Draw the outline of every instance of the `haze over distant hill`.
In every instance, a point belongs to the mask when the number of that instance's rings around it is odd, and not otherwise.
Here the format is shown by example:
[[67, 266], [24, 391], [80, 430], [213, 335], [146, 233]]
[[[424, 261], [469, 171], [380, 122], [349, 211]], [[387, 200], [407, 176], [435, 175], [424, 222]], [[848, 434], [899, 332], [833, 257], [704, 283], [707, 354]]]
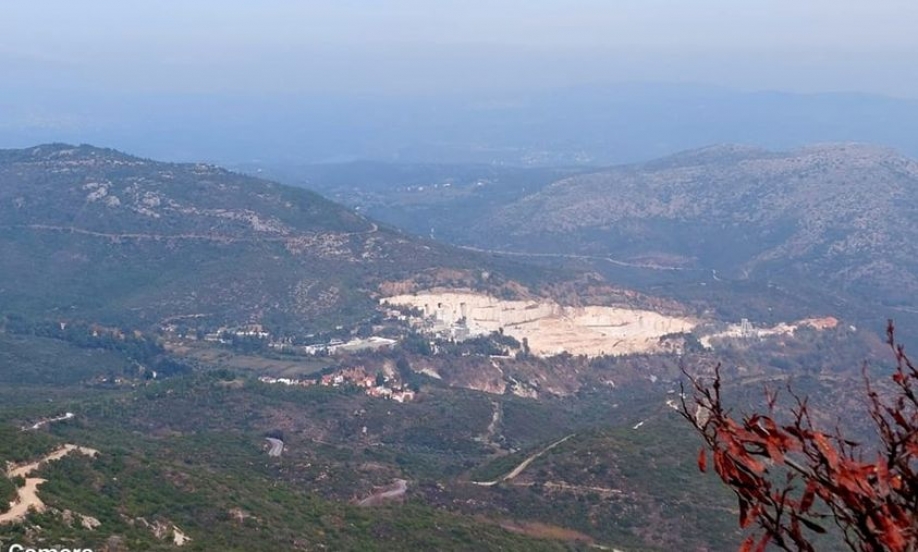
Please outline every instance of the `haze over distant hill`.
[[[528, 255], [527, 260], [583, 261], [621, 283], [684, 300], [703, 294], [705, 302], [732, 311], [727, 316], [752, 316], [753, 312], [768, 313], [779, 304], [851, 308], [870, 315], [871, 328], [891, 316], [904, 319], [914, 307], [913, 299], [918, 289], [918, 237], [912, 230], [918, 206], [918, 162], [889, 148], [855, 144], [826, 144], [781, 152], [731, 144], [692, 150], [649, 162], [592, 171], [555, 172], [457, 168], [427, 169], [422, 178], [403, 167], [401, 180], [365, 186], [363, 182], [379, 182], [353, 164], [300, 170], [301, 179], [281, 178], [320, 190], [375, 217], [417, 233], [476, 248]], [[732, 292], [744, 288], [743, 294], [768, 299], [751, 305]]]
[[0, 147], [25, 147], [36, 143], [61, 140], [110, 145], [160, 159], [192, 161], [205, 160], [222, 164], [253, 162], [270, 165], [364, 159], [395, 162], [476, 163], [531, 166], [596, 165], [642, 161], [713, 143], [742, 143], [781, 150], [826, 141], [863, 141], [894, 147], [918, 157], [918, 142], [912, 130], [918, 126], [918, 102], [865, 94], [806, 94], [775, 92], [745, 92], [708, 86], [649, 84], [624, 84], [541, 91], [446, 94], [416, 97], [324, 95], [195, 95], [191, 94], [125, 95], [110, 91], [96, 92], [5, 88], [0, 91], [0, 110], [9, 115], [0, 124]]
[[886, 149], [856, 145], [814, 146], [786, 153], [726, 146], [693, 151], [643, 165], [623, 167], [562, 180], [495, 213], [481, 228], [501, 246], [538, 251], [571, 251], [629, 259], [643, 259], [683, 266], [717, 269], [728, 277], [785, 280], [804, 278], [840, 289], [885, 299], [887, 303], [910, 302], [918, 288], [918, 237], [911, 229], [918, 210], [918, 162]]

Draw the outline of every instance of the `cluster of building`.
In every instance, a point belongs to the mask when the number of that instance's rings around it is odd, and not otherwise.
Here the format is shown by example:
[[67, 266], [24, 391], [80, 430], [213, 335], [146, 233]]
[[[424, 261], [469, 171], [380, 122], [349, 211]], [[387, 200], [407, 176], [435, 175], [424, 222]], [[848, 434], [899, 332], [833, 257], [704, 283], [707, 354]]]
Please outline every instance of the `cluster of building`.
[[393, 308], [384, 302], [384, 311], [388, 319], [401, 322], [407, 322], [421, 332], [434, 338], [450, 341], [462, 341], [490, 333], [480, 328], [472, 329], [468, 323], [468, 309], [466, 303], [461, 303], [458, 308], [440, 303], [435, 305], [425, 304], [422, 308], [418, 307], [408, 315], [405, 311]]
[[277, 378], [266, 376], [259, 377], [259, 381], [269, 384], [279, 384], [291, 386], [301, 386], [306, 387], [316, 385], [328, 387], [336, 387], [353, 386], [364, 390], [367, 396], [386, 398], [402, 403], [414, 400], [415, 392], [409, 389], [403, 384], [386, 375], [373, 376], [367, 373], [365, 368], [359, 367], [346, 368], [334, 373], [324, 375], [317, 380], [306, 380], [286, 378]]
[[393, 339], [376, 336], [372, 336], [367, 338], [357, 338], [346, 342], [339, 339], [334, 339], [325, 344], [309, 345], [302, 347], [303, 352], [314, 355], [319, 354], [333, 354], [341, 352], [347, 352], [351, 353], [369, 350], [376, 350], [390, 347], [397, 343], [397, 340]]
[[173, 334], [183, 339], [194, 340], [202, 340], [207, 342], [223, 344], [231, 344], [236, 339], [253, 339], [264, 340], [266, 345], [271, 349], [309, 355], [320, 355], [342, 353], [351, 353], [389, 348], [398, 343], [398, 340], [379, 336], [372, 336], [364, 338], [354, 338], [347, 341], [339, 339], [333, 339], [324, 343], [316, 343], [308, 345], [299, 345], [293, 337], [275, 337], [260, 324], [249, 324], [238, 327], [220, 327], [216, 330], [205, 333], [192, 330], [182, 330], [177, 324], [169, 323], [161, 325], [161, 330], [167, 334]]
[[[799, 329], [803, 327], [808, 327], [818, 331], [824, 331], [836, 328], [839, 324], [839, 320], [833, 317], [803, 319], [793, 323], [781, 322], [771, 327], [756, 327], [747, 318], [742, 318], [739, 324], [731, 324], [726, 330], [713, 334], [702, 336], [699, 341], [703, 345], [710, 348], [716, 339], [741, 338], [745, 340], [758, 339], [779, 336], [791, 336]], [[856, 331], [855, 326], [849, 326], [849, 331]]]
[[224, 343], [229, 343], [228, 336], [234, 336], [240, 338], [249, 338], [266, 339], [270, 338], [270, 333], [264, 329], [261, 324], [251, 324], [238, 328], [230, 328], [222, 327], [213, 332], [204, 335], [204, 341]]
[[295, 345], [293, 338], [282, 338], [278, 340], [273, 340], [268, 343], [269, 347], [276, 350], [294, 352], [309, 355], [317, 355], [341, 353], [351, 353], [369, 350], [376, 350], [390, 347], [397, 343], [398, 340], [376, 336], [365, 338], [357, 338], [347, 341], [339, 339], [332, 339], [326, 343], [319, 343], [307, 345]]
[[260, 382], [270, 384], [280, 384], [290, 386], [298, 386], [307, 387], [315, 385], [317, 382], [314, 380], [304, 380], [288, 378], [278, 378], [267, 376], [262, 376], [258, 378]]

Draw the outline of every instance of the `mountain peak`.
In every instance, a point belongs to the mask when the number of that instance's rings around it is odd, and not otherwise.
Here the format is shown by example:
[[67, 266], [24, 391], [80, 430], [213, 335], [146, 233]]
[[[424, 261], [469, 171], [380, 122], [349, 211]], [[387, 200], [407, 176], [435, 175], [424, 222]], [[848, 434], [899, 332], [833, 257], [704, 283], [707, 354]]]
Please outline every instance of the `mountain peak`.
[[[322, 328], [347, 316], [360, 319], [375, 310], [375, 291], [384, 281], [397, 281], [430, 269], [467, 269], [490, 265], [477, 255], [422, 241], [382, 227], [346, 208], [309, 191], [251, 177], [208, 165], [161, 163], [87, 145], [49, 144], [18, 150], [0, 150], [0, 249], [3, 253], [2, 271], [7, 278], [19, 283], [14, 294], [8, 291], [4, 299], [27, 306], [30, 312], [66, 312], [113, 323], [126, 316], [154, 321], [174, 316], [212, 315], [216, 323], [251, 319], [285, 327]], [[500, 272], [495, 265], [488, 272]]]
[[86, 144], [75, 145], [57, 142], [42, 144], [31, 147], [19, 149], [0, 149], [0, 161], [14, 163], [25, 163], [92, 162], [92, 164], [104, 164], [114, 162], [123, 162], [142, 163], [147, 161], [139, 157], [133, 156], [111, 148], [104, 148]]

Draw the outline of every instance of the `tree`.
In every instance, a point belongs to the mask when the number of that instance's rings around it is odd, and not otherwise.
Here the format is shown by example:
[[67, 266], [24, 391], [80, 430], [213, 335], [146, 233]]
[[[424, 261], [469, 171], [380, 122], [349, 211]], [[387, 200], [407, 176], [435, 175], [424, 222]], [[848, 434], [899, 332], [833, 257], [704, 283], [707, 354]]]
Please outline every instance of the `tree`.
[[838, 428], [831, 435], [814, 427], [806, 399], [791, 393], [795, 401], [788, 424], [780, 424], [775, 413], [776, 394], [767, 392], [768, 411], [734, 418], [722, 401], [722, 385], [719, 366], [710, 385], [686, 373], [694, 390], [694, 404], [691, 410], [683, 392], [682, 414], [706, 441], [698, 456], [699, 470], [706, 471], [710, 453], [714, 470], [738, 497], [740, 527], [753, 529], [741, 546], [742, 551], [763, 550], [771, 543], [784, 550], [814, 551], [813, 534], [826, 532], [825, 521], [838, 525], [850, 550], [863, 551], [918, 552], [918, 378], [918, 371], [896, 341], [892, 320], [887, 327], [887, 340], [896, 360], [890, 393], [879, 393], [863, 370], [869, 415], [878, 432], [878, 444], [871, 450], [844, 437]]

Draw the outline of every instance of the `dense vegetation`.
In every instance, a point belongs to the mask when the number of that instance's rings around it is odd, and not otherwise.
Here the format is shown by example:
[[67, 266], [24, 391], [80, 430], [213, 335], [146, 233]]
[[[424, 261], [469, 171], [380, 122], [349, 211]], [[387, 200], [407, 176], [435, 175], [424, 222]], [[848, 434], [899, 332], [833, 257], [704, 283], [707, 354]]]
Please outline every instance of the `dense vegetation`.
[[[96, 459], [75, 454], [42, 466], [36, 475], [49, 479], [39, 493], [50, 509], [1, 534], [46, 544], [78, 541], [115, 550], [168, 548], [173, 524], [190, 537], [189, 549], [378, 549], [413, 547], [428, 549], [575, 549], [593, 544], [624, 549], [722, 548], [738, 541], [739, 531], [728, 523], [729, 496], [714, 478], [695, 479], [693, 436], [678, 424], [672, 405], [682, 364], [711, 368], [716, 357], [693, 335], [667, 336], [688, 346], [684, 352], [592, 359], [564, 354], [548, 359], [531, 356], [526, 344], [499, 333], [462, 342], [431, 338], [383, 321], [374, 304], [379, 292], [439, 285], [474, 288], [510, 297], [529, 286], [569, 298], [571, 305], [598, 296], [651, 307], [669, 303], [621, 289], [610, 290], [596, 275], [545, 285], [555, 274], [444, 247], [383, 228], [316, 195], [206, 166], [161, 164], [95, 148], [55, 146], [0, 152], [0, 267], [18, 285], [0, 291], [0, 462], [32, 462], [65, 442], [99, 449]], [[738, 399], [754, 405], [761, 382], [797, 378], [795, 385], [813, 397], [813, 417], [832, 417], [850, 405], [851, 359], [871, 352], [870, 334], [843, 323], [828, 331], [807, 330], [765, 339], [727, 339], [716, 347]], [[390, 373], [418, 395], [407, 404], [370, 396], [358, 386], [290, 386], [260, 382], [259, 375], [311, 378], [358, 366], [372, 376]], [[300, 345], [381, 333], [402, 339], [389, 350], [306, 357]], [[795, 289], [753, 289], [760, 313], [814, 312]], [[380, 507], [360, 509], [355, 502], [401, 479], [409, 482], [406, 496]], [[261, 322], [292, 347], [282, 350], [233, 328]], [[705, 286], [696, 286], [688, 308], [703, 313]], [[281, 457], [266, 454], [266, 435], [285, 441]], [[11, 496], [17, 483], [0, 477], [0, 505]], [[96, 518], [102, 526], [90, 530], [75, 515]], [[486, 199], [469, 191], [468, 209]], [[722, 306], [741, 318], [744, 304]], [[524, 200], [506, 187], [506, 201]]]
[[[50, 507], [96, 518], [102, 525], [94, 531], [75, 523], [68, 524], [60, 514], [52, 512], [33, 516], [31, 522], [41, 526], [41, 542], [77, 542], [97, 548], [115, 543], [114, 550], [173, 550], [171, 527], [176, 526], [193, 539], [184, 548], [190, 550], [247, 550], [312, 549], [317, 546], [343, 550], [383, 550], [406, 545], [442, 549], [460, 549], [475, 544], [476, 548], [499, 550], [561, 550], [561, 546], [516, 536], [471, 518], [443, 513], [418, 504], [370, 510], [328, 500], [264, 474], [264, 470], [230, 462], [205, 467], [178, 461], [173, 464], [149, 450], [129, 452], [115, 449], [92, 461], [84, 457], [69, 457], [43, 468], [41, 475], [49, 480], [42, 488], [42, 495]], [[28, 526], [17, 526], [4, 531], [5, 542], [33, 542]], [[232, 457], [240, 454], [238, 444], [229, 439], [209, 443], [221, 447]], [[156, 538], [155, 527], [164, 528], [164, 538]], [[255, 452], [245, 454], [250, 464], [256, 459]]]
[[[725, 505], [727, 496], [714, 479], [698, 479], [693, 459], [679, 452], [683, 447], [694, 447], [694, 440], [673, 425], [674, 413], [669, 410], [654, 414], [637, 429], [630, 427], [585, 430], [537, 459], [519, 477], [483, 491], [466, 491], [477, 498], [479, 503], [492, 503], [511, 512], [520, 519], [538, 520], [547, 523], [564, 519], [566, 527], [594, 536], [601, 542], [614, 543], [621, 548], [652, 546], [664, 549], [699, 547], [716, 543], [715, 548], [724, 549], [739, 541], [734, 525], [719, 512]], [[532, 450], [495, 461], [474, 473], [475, 479], [486, 480], [507, 473]], [[685, 526], [694, 527], [691, 532], [682, 531]]]
[[328, 330], [339, 325], [353, 326], [374, 316], [375, 294], [381, 283], [412, 278], [432, 284], [444, 277], [471, 285], [500, 288], [510, 277], [537, 284], [545, 273], [409, 237], [397, 231], [380, 226], [309, 191], [235, 174], [209, 165], [159, 163], [89, 146], [48, 145], [24, 150], [0, 151], [0, 270], [13, 285], [3, 290], [2, 312], [55, 322], [77, 318], [115, 326], [149, 327], [170, 321], [192, 320], [208, 328], [258, 321], [278, 332], [305, 333]]
[[[63, 442], [100, 449], [97, 459], [74, 455], [43, 466], [37, 475], [49, 479], [39, 494], [52, 510], [6, 532], [10, 539], [37, 538], [44, 544], [74, 540], [99, 546], [113, 542], [124, 549], [165, 549], [169, 543], [154, 536], [153, 526], [178, 527], [192, 539], [188, 549], [244, 549], [308, 547], [320, 542], [333, 549], [388, 549], [396, 544], [441, 549], [551, 549], [591, 541], [642, 549], [663, 546], [636, 528], [648, 504], [667, 499], [637, 485], [629, 524], [623, 524], [621, 512], [592, 496], [544, 491], [545, 467], [539, 463], [532, 466], [533, 480], [520, 487], [480, 488], [467, 483], [492, 462], [504, 465], [521, 457], [510, 450], [534, 451], [566, 434], [587, 431], [562, 450], [581, 455], [594, 444], [592, 427], [619, 425], [626, 427], [658, 410], [660, 398], [629, 392], [542, 401], [447, 388], [425, 377], [418, 401], [404, 404], [368, 397], [350, 388], [294, 388], [260, 383], [224, 369], [181, 375], [162, 381], [136, 380], [136, 387], [84, 390], [85, 398], [3, 411], [2, 459], [17, 462], [34, 460]], [[406, 502], [371, 510], [348, 504], [399, 478], [410, 481]], [[21, 432], [18, 425], [59, 414], [64, 405], [77, 415], [71, 420], [52, 423], [37, 431]], [[287, 446], [281, 459], [270, 459], [262, 449], [265, 435], [282, 435]], [[63, 511], [98, 519], [103, 525], [92, 531], [71, 520]], [[556, 476], [577, 483], [582, 467], [566, 465]], [[696, 530], [687, 524], [672, 527], [673, 534], [686, 538]], [[496, 401], [500, 405], [501, 421], [488, 436]], [[604, 463], [616, 471], [621, 459], [616, 453]], [[41, 341], [84, 350], [62, 341], [31, 336]], [[43, 527], [36, 538], [33, 525]], [[679, 459], [679, 449], [668, 449]]]

